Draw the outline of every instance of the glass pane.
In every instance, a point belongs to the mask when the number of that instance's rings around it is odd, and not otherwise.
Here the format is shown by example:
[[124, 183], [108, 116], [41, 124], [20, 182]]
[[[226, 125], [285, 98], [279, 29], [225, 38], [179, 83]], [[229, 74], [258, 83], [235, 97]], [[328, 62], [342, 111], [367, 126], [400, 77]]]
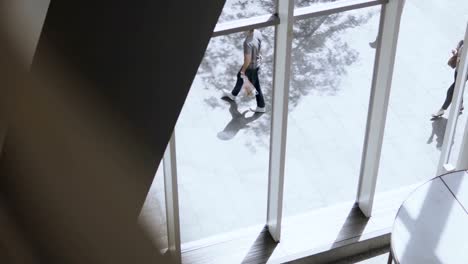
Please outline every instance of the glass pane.
[[355, 10], [337, 14], [298, 21], [294, 25], [294, 32], [290, 89], [286, 163], [284, 215], [289, 216], [347, 201], [353, 201], [356, 196], [363, 142], [364, 138], [375, 55], [375, 41], [379, 26], [380, 6], [370, 8]]
[[267, 112], [263, 114], [255, 114], [248, 109], [256, 106], [255, 98], [247, 97], [242, 89], [236, 101], [221, 99], [223, 88], [230, 92], [236, 83], [236, 76], [243, 63], [243, 43], [246, 33], [241, 33], [212, 38], [207, 49], [184, 105], [176, 126], [177, 158], [179, 181], [180, 208], [182, 243], [197, 240], [257, 224], [264, 224], [266, 212], [269, 150], [272, 73], [274, 27], [259, 30], [263, 35], [261, 51], [263, 58], [259, 75], [260, 83], [265, 99]]
[[271, 14], [275, 14], [275, 0], [226, 0], [224, 7], [217, 23], [232, 21], [238, 19], [249, 18], [262, 15]]
[[168, 246], [167, 234], [166, 215], [165, 195], [164, 182], [164, 177], [163, 164], [161, 161], [156, 173], [152, 184], [140, 214], [139, 221], [145, 228], [157, 244], [162, 251], [167, 250]]
[[[453, 142], [450, 147], [449, 164], [456, 166], [458, 161], [459, 156], [461, 149], [464, 134], [467, 120], [467, 115], [463, 115], [464, 109], [464, 103], [468, 97], [467, 97], [463, 95], [464, 99], [462, 103], [463, 110], [458, 112], [456, 115], [457, 121], [456, 127], [454, 133], [454, 137]], [[466, 90], [466, 84], [462, 89]], [[447, 111], [447, 118], [449, 114], [449, 111]], [[455, 97], [453, 97], [453, 101], [455, 101]], [[452, 84], [453, 86], [455, 82], [454, 78], [454, 82]], [[458, 78], [461, 78], [461, 74], [460, 77]]]
[[295, 0], [295, 7], [298, 8], [305, 7], [318, 4], [324, 4], [332, 2], [342, 1], [344, 0]]
[[[377, 185], [377, 192], [381, 194], [425, 181], [436, 176], [442, 146], [447, 123], [448, 111], [441, 118], [432, 118], [432, 114], [441, 108], [445, 99], [447, 90], [454, 80], [454, 70], [447, 65], [452, 50], [463, 37], [468, 17], [468, 3], [463, 0], [457, 0], [444, 3], [434, 0], [406, 1], [402, 16], [390, 98]], [[466, 121], [466, 112], [459, 116], [457, 134], [463, 131]], [[453, 144], [460, 144], [462, 138], [457, 136]]]

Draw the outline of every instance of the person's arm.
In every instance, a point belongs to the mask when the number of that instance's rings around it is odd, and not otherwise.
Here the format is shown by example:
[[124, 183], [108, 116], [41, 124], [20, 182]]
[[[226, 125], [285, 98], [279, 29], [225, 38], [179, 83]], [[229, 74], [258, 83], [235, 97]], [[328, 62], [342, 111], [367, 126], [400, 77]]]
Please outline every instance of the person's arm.
[[251, 47], [250, 43], [248, 43], [244, 42], [243, 48], [244, 54], [244, 62], [240, 72], [242, 76], [242, 74], [244, 74], [251, 62], [252, 51], [252, 47]]
[[250, 64], [251, 62], [251, 54], [245, 54], [244, 52], [244, 61], [243, 65], [241, 69], [241, 74], [245, 74], [245, 72]]
[[460, 52], [460, 49], [463, 45], [463, 40], [461, 40], [457, 45], [455, 49], [452, 49], [452, 55], [454, 56], [458, 56]]

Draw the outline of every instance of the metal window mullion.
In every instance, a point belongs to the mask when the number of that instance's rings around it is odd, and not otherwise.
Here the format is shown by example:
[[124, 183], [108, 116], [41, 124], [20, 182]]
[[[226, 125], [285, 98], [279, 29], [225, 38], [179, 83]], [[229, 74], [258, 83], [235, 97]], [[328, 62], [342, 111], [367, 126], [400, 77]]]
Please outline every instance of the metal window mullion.
[[[321, 4], [316, 4], [306, 7], [296, 8], [293, 12], [294, 21], [316, 17], [334, 14], [357, 9], [380, 5], [387, 3], [389, 0], [349, 0], [345, 1], [340, 1]], [[279, 13], [279, 1], [277, 0], [276, 3], [276, 14], [269, 14], [220, 23], [216, 25], [212, 37], [222, 36], [246, 31], [248, 30], [262, 28], [279, 24], [281, 20], [277, 14]]]
[[[458, 110], [460, 106], [461, 100], [463, 97], [463, 93], [467, 75], [468, 71], [468, 22], [467, 25], [464, 41], [464, 47], [462, 52], [461, 59], [459, 66], [460, 71], [458, 73], [456, 82], [455, 86], [454, 95], [455, 100], [450, 113], [450, 117], [458, 117]], [[457, 169], [468, 169], [468, 121], [465, 126], [464, 134], [456, 166]], [[449, 141], [445, 142], [445, 136], [444, 140], [443, 151], [452, 144], [447, 143], [453, 141]], [[447, 131], [444, 133], [450, 132], [454, 133], [454, 131]], [[455, 114], [453, 110], [457, 110]], [[440, 163], [439, 166], [440, 169]]]
[[278, 16], [269, 14], [245, 19], [241, 19], [233, 21], [221, 23], [217, 24], [214, 30], [212, 37], [222, 36], [235, 33], [244, 32], [252, 29], [256, 29], [265, 27], [277, 25], [279, 24], [279, 20]]
[[388, 3], [382, 6], [379, 31], [378, 43], [379, 43], [376, 54], [373, 78], [368, 113], [365, 139], [361, 163], [360, 178], [358, 187], [357, 202], [360, 209], [367, 217], [371, 216], [374, 197], [377, 179], [385, 126], [395, 58], [402, 10], [404, 4], [404, 0], [390, 0]]
[[[454, 142], [455, 132], [457, 124], [458, 118], [458, 114], [461, 102], [463, 95], [464, 85], [466, 78], [466, 66], [467, 60], [460, 61], [460, 70], [458, 73], [454, 88], [452, 104], [450, 108], [449, 116], [444, 134], [444, 138], [439, 161], [437, 169], [436, 176], [440, 175], [444, 173], [453, 169], [453, 166], [449, 162], [452, 146], [452, 142]], [[467, 49], [463, 48], [462, 56], [466, 56]], [[465, 158], [465, 152], [460, 154]], [[464, 152], [462, 146], [461, 152]], [[466, 40], [466, 34], [465, 36], [465, 42]], [[463, 145], [465, 142], [463, 139]], [[461, 161], [459, 157], [460, 163]]]
[[287, 127], [289, 87], [291, 58], [292, 34], [293, 19], [294, 1], [288, 0], [278, 0], [277, 5], [278, 15], [281, 22], [276, 28], [275, 33], [274, 73], [273, 84], [272, 114], [270, 148], [269, 171], [268, 194], [267, 223], [268, 229], [273, 239], [277, 242], [280, 240], [281, 230], [284, 181], [285, 156]]
[[168, 240], [168, 249], [176, 263], [181, 263], [181, 250], [180, 227], [179, 213], [178, 190], [177, 176], [176, 157], [176, 153], [175, 132], [171, 137], [163, 157], [164, 180], [166, 207], [166, 217]]
[[332, 2], [324, 4], [315, 4], [305, 7], [300, 8], [296, 8], [294, 12], [294, 17], [295, 21], [316, 17], [329, 15], [357, 9], [363, 8], [385, 4], [389, 0], [349, 0], [347, 1], [340, 1]]

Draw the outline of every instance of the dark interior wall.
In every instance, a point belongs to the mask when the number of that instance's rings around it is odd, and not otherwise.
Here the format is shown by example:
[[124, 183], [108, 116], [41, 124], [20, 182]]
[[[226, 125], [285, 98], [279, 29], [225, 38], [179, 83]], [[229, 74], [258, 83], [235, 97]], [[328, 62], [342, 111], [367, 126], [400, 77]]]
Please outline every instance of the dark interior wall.
[[[52, 0], [48, 12], [30, 74], [17, 63], [15, 45], [11, 44], [0, 23], [0, 120], [7, 120], [8, 129], [0, 161], [0, 201], [5, 205], [4, 210], [18, 230], [17, 236], [28, 241], [25, 250], [30, 250], [41, 260], [33, 263], [157, 263], [161, 258], [145, 232], [137, 223], [136, 218], [152, 182], [157, 165], [162, 156], [222, 8], [224, 1], [158, 1], [154, 0], [122, 1], [98, 0], [64, 1]], [[130, 140], [120, 135], [120, 130], [129, 130]], [[102, 116], [110, 116], [109, 120], [103, 120]], [[0, 231], [4, 227], [0, 221]]]
[[[128, 1], [102, 0], [58, 1], [52, 0], [45, 23], [31, 71], [40, 70], [51, 54], [57, 55], [73, 72], [94, 85], [82, 89], [92, 89], [109, 107], [129, 124], [137, 140], [150, 147], [153, 155], [149, 161], [156, 165], [161, 158], [207, 45], [221, 10], [224, 4], [224, 0], [212, 1], [160, 1], [150, 0]], [[154, 174], [137, 176], [145, 178], [148, 190]]]

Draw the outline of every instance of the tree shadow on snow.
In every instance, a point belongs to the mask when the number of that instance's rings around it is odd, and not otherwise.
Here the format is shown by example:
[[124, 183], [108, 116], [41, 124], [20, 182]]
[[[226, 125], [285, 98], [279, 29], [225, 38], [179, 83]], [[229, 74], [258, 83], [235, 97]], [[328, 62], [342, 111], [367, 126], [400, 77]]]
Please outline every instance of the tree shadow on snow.
[[[291, 79], [289, 97], [289, 111], [293, 110], [303, 97], [312, 93], [318, 96], [333, 96], [341, 89], [340, 82], [347, 73], [349, 67], [359, 59], [359, 52], [349, 46], [347, 42], [342, 37], [344, 31], [366, 23], [379, 12], [372, 11], [366, 14], [358, 15], [344, 13], [297, 21], [294, 25], [294, 35], [292, 49]], [[213, 109], [224, 107], [219, 102], [221, 89], [231, 90], [235, 83], [237, 74], [242, 64], [242, 45], [246, 33], [238, 33], [220, 37], [212, 38], [198, 71], [198, 75], [205, 84], [205, 89], [218, 91], [203, 101]], [[263, 35], [262, 52], [264, 58], [259, 76], [268, 110], [270, 105], [272, 94], [274, 31], [273, 26], [261, 30]], [[270, 129], [271, 117], [271, 111], [267, 111], [265, 117], [249, 126], [266, 146], [268, 145]], [[252, 102], [241, 99], [239, 105], [244, 106]], [[372, 40], [362, 39], [367, 43], [375, 40], [375, 35]]]

